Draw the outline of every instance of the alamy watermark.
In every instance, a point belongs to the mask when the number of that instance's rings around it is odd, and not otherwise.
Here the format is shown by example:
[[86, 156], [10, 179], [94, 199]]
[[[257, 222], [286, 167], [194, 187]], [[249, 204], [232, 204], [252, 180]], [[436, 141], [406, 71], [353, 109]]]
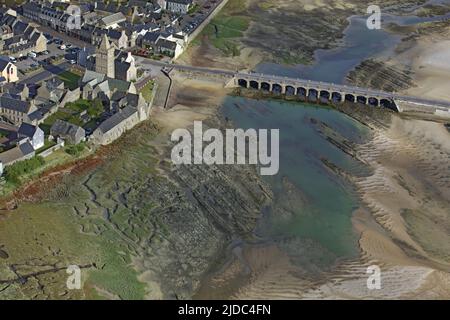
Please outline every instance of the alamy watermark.
[[368, 267], [366, 273], [371, 275], [368, 278], [366, 283], [369, 290], [380, 290], [381, 288], [381, 270], [379, 266], [375, 265], [372, 265]]
[[370, 5], [367, 9], [367, 14], [371, 15], [367, 18], [366, 24], [368, 29], [371, 30], [377, 30], [381, 29], [381, 10], [379, 6], [377, 5]]
[[66, 273], [69, 274], [68, 279], [67, 277], [66, 285], [69, 290], [80, 290], [81, 288], [81, 269], [79, 266], [75, 265], [71, 265], [66, 269]]
[[224, 136], [221, 130], [212, 128], [208, 129], [203, 132], [203, 125], [201, 121], [194, 121], [193, 137], [188, 129], [178, 129], [174, 130], [171, 136], [171, 141], [178, 143], [172, 148], [171, 156], [172, 162], [177, 165], [182, 164], [206, 164], [210, 165], [215, 164], [225, 164], [229, 165], [234, 164], [249, 164], [260, 165], [260, 175], [274, 175], [278, 173], [279, 169], [279, 129], [249, 129], [245, 131], [242, 129], [226, 129]]
[[79, 6], [75, 5], [69, 5], [66, 10], [66, 12], [69, 16], [67, 20], [66, 25], [67, 30], [77, 30], [81, 29], [81, 10]]

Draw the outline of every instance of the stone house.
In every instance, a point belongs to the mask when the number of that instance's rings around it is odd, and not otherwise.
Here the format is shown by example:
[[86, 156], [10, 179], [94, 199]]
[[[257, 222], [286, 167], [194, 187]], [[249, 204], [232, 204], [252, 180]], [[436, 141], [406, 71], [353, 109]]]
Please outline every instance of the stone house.
[[13, 96], [7, 93], [5, 93], [0, 96], [0, 115], [5, 119], [6, 119], [13, 124], [19, 125], [23, 122], [31, 122], [30, 116], [33, 112], [37, 110], [36, 106], [34, 105], [33, 101], [25, 101], [21, 100], [18, 96]]
[[35, 154], [35, 150], [28, 139], [24, 139], [18, 142], [20, 143], [15, 147], [4, 152], [0, 153], [0, 162], [2, 166], [6, 166], [14, 164], [16, 162], [32, 158]]
[[9, 61], [5, 59], [0, 58], [0, 83], [3, 82], [9, 83], [18, 81], [17, 68], [14, 64]]
[[50, 127], [50, 133], [54, 138], [59, 137], [68, 142], [72, 144], [77, 144], [84, 141], [86, 135], [85, 130], [81, 127], [59, 119]]

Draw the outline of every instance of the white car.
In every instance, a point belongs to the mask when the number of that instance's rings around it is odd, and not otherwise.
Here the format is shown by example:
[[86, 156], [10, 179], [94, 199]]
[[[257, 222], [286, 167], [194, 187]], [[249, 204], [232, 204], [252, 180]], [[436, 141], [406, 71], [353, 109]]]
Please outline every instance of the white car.
[[60, 45], [58, 48], [61, 50], [65, 50], [66, 49], [66, 45], [64, 44]]
[[28, 57], [35, 58], [37, 57], [37, 54], [34, 52], [32, 51], [28, 53]]
[[72, 64], [76, 64], [76, 60], [72, 60], [74, 59], [68, 61], [70, 62], [68, 63]]
[[17, 63], [17, 59], [14, 57], [9, 57], [10, 62], [13, 63]]

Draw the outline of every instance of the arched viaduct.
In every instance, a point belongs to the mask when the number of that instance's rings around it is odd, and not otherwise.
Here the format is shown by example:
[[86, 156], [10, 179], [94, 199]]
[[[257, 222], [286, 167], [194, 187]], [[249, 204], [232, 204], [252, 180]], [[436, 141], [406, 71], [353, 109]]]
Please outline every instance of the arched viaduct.
[[287, 96], [297, 96], [308, 101], [330, 103], [338, 103], [349, 102], [365, 104], [376, 107], [379, 106], [389, 108], [396, 111], [400, 111], [393, 97], [387, 93], [379, 91], [375, 91], [361, 88], [314, 81], [256, 74], [237, 73], [234, 79], [236, 86], [268, 92], [276, 94], [284, 94]]
[[190, 74], [192, 76], [198, 75], [211, 77], [225, 81], [225, 87], [238, 87], [238, 86], [282, 94], [291, 95], [295, 95], [311, 101], [322, 101], [326, 103], [337, 103], [347, 101], [360, 103], [375, 106], [383, 106], [399, 112], [408, 112], [432, 114], [446, 118], [450, 118], [450, 101], [437, 100], [420, 97], [408, 96], [390, 92], [386, 92], [363, 88], [308, 80], [271, 75], [210, 68], [176, 64], [144, 60], [147, 64], [151, 64], [158, 67], [166, 67]]

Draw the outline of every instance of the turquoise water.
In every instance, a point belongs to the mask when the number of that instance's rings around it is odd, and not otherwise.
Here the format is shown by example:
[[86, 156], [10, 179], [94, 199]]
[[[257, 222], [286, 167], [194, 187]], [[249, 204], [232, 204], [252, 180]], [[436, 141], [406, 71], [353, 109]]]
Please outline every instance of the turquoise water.
[[[223, 113], [237, 128], [280, 129], [280, 169], [277, 175], [264, 177], [275, 192], [275, 203], [265, 218], [265, 226], [256, 232], [260, 237], [268, 239], [284, 239], [293, 237], [314, 242], [314, 246], [321, 252], [329, 252], [330, 257], [339, 258], [350, 258], [358, 255], [357, 242], [358, 236], [352, 228], [351, 217], [354, 210], [359, 206], [351, 186], [331, 172], [321, 163], [321, 158], [325, 158], [346, 171], [358, 174], [365, 170], [362, 165], [336, 147], [319, 134], [317, 127], [311, 122], [311, 118], [324, 122], [345, 138], [355, 141], [363, 141], [367, 133], [366, 129], [347, 116], [332, 109], [305, 104], [274, 100], [256, 100], [239, 97], [228, 97], [223, 104]], [[280, 215], [276, 213], [275, 206], [286, 206], [287, 201], [284, 196], [288, 192], [283, 181], [287, 181], [294, 185], [298, 194], [288, 201], [290, 214]], [[310, 252], [312, 256], [316, 252]]]

